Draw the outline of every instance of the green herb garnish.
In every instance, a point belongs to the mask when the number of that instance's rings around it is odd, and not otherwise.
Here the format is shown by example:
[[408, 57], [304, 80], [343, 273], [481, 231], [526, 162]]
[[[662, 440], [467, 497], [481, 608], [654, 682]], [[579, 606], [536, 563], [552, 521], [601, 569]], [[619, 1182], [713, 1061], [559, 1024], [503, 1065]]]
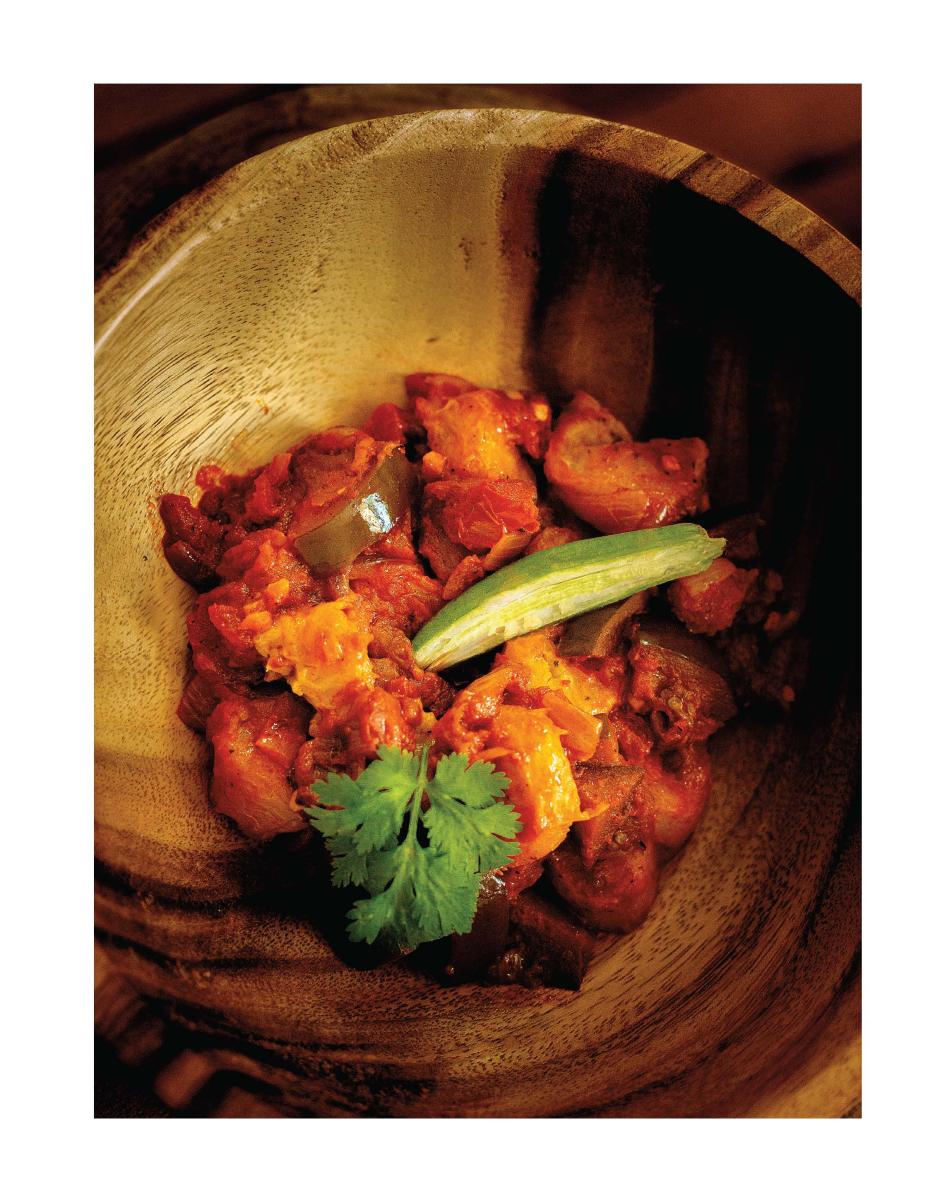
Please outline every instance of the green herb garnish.
[[429, 745], [414, 753], [382, 745], [375, 760], [355, 779], [335, 773], [312, 785], [319, 804], [304, 811], [323, 835], [332, 856], [332, 880], [335, 886], [357, 885], [366, 889], [370, 897], [357, 900], [348, 914], [350, 939], [372, 943], [379, 937], [405, 949], [455, 933], [468, 933], [474, 919], [480, 880], [485, 873], [507, 865], [520, 849], [515, 839], [521, 827], [515, 808], [500, 799], [510, 783], [507, 777], [485, 762], [471, 762], [465, 755], [453, 753], [442, 757], [428, 780]]

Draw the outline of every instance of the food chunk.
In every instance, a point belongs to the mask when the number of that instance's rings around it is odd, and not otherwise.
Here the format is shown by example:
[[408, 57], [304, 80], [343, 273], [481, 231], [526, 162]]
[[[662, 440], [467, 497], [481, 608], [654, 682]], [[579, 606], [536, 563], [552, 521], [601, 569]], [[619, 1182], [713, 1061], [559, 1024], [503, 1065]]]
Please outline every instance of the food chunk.
[[443, 373], [417, 372], [406, 376], [404, 382], [407, 395], [412, 403], [419, 397], [432, 402], [438, 402], [477, 390], [476, 385], [461, 377]]
[[424, 490], [421, 552], [427, 557], [434, 572], [444, 582], [443, 599], [450, 600], [477, 581], [521, 553], [539, 527], [534, 484], [518, 480], [446, 479], [427, 484]]
[[545, 396], [510, 390], [482, 389], [460, 377], [442, 374], [418, 373], [406, 376], [405, 385], [408, 396], [415, 406], [418, 399], [433, 405], [474, 392], [494, 390], [500, 410], [506, 414], [506, 423], [517, 436], [519, 443], [533, 459], [541, 459], [550, 433], [551, 408]]
[[160, 497], [159, 512], [165, 528], [162, 546], [166, 559], [173, 571], [184, 581], [197, 589], [207, 588], [217, 581], [217, 567], [221, 555], [226, 526], [207, 517], [183, 495], [167, 494]]
[[616, 533], [671, 524], [708, 509], [705, 478], [708, 453], [704, 442], [696, 438], [634, 442], [625, 426], [591, 396], [580, 391], [558, 419], [545, 456], [545, 474], [561, 499], [574, 513], [604, 533]]
[[187, 618], [187, 624], [195, 671], [223, 697], [227, 690], [245, 691], [263, 679], [263, 660], [255, 645], [255, 636], [272, 622], [274, 615], [289, 608], [316, 603], [321, 599], [320, 588], [306, 567], [290, 548], [285, 535], [274, 529], [253, 531], [224, 553], [216, 568], [223, 582], [197, 599]]
[[590, 819], [575, 826], [574, 837], [580, 848], [584, 864], [590, 867], [597, 858], [615, 846], [625, 845], [626, 839], [615, 836], [637, 799], [637, 790], [645, 774], [644, 768], [625, 764], [584, 763], [576, 766], [574, 770], [583, 811]]
[[[688, 742], [668, 751], [659, 748], [649, 726], [643, 718], [623, 710], [611, 715], [608, 723], [610, 735], [604, 756], [600, 752], [598, 757], [611, 764], [621, 763], [644, 770], [639, 785], [639, 795], [652, 822], [654, 838], [665, 850], [676, 851], [695, 829], [710, 796], [711, 784], [710, 761], [705, 742]], [[584, 807], [586, 793], [579, 780]], [[587, 836], [579, 825], [579, 838]]]
[[525, 397], [521, 393], [479, 389], [458, 377], [420, 374], [407, 378], [407, 391], [426, 430], [431, 448], [420, 463], [426, 484], [423, 495], [421, 552], [444, 585], [443, 598], [449, 601], [490, 572], [521, 554], [541, 527], [534, 476], [520, 450], [541, 458], [548, 432], [552, 412], [542, 397]]
[[639, 789], [643, 771], [629, 766], [581, 765], [575, 769], [583, 805], [597, 810], [598, 816], [576, 826], [572, 837], [554, 851], [547, 863], [548, 875], [555, 889], [585, 923], [596, 930], [627, 932], [643, 921], [657, 893], [659, 868], [651, 809]]
[[560, 651], [563, 655], [587, 657], [604, 657], [612, 654], [632, 619], [646, 611], [654, 588], [633, 595], [626, 600], [574, 617], [568, 622], [560, 644]]
[[479, 979], [505, 950], [509, 928], [510, 898], [503, 880], [498, 873], [488, 873], [481, 881], [474, 921], [469, 933], [451, 935], [449, 939], [448, 961], [444, 968], [445, 976], [455, 982]]
[[333, 709], [320, 710], [312, 719], [309, 729], [311, 740], [297, 762], [298, 787], [307, 787], [330, 770], [359, 773], [383, 744], [409, 750], [415, 749], [424, 715], [420, 701], [407, 702], [382, 687], [350, 684], [337, 694]]
[[715, 537], [723, 537], [727, 543], [723, 556], [736, 564], [749, 564], [758, 559], [760, 554], [759, 535], [766, 522], [757, 512], [747, 512], [736, 516], [725, 519], [710, 529], [710, 536]]
[[432, 571], [441, 582], [445, 584], [459, 565], [469, 555], [464, 547], [451, 539], [444, 529], [440, 520], [439, 505], [436, 501], [424, 495], [421, 513], [421, 534], [419, 546], [421, 555], [426, 558]]
[[679, 579], [668, 586], [668, 598], [675, 613], [688, 629], [696, 634], [713, 635], [730, 627], [757, 579], [757, 570], [743, 570], [725, 557], [714, 561], [704, 572]]
[[695, 743], [682, 746], [668, 754], [652, 753], [645, 762], [645, 775], [639, 789], [654, 822], [654, 836], [659, 844], [672, 851], [679, 849], [693, 832], [699, 821], [710, 796], [711, 786], [710, 756], [704, 743]]
[[505, 535], [515, 533], [533, 535], [540, 527], [534, 483], [517, 480], [454, 479], [430, 483], [425, 487], [424, 497], [433, 503], [440, 526], [451, 540], [471, 551], [489, 550]]
[[306, 489], [291, 511], [288, 533], [300, 555], [317, 574], [326, 575], [343, 570], [380, 537], [391, 532], [408, 514], [416, 483], [416, 470], [408, 461], [399, 443], [378, 441], [359, 431], [343, 430], [308, 440], [291, 458], [296, 484]]
[[322, 523], [328, 512], [333, 510], [341, 501], [353, 497], [360, 481], [395, 448], [393, 444], [381, 442], [361, 430], [341, 426], [306, 438], [292, 449], [288, 470], [288, 486], [282, 524], [292, 539], [304, 534]]
[[285, 535], [275, 529], [264, 529], [251, 533], [225, 553], [219, 564], [219, 572], [225, 582], [240, 582], [248, 589], [251, 599], [246, 613], [254, 611], [274, 611], [318, 602], [323, 596], [321, 587], [295, 552]]
[[531, 484], [534, 479], [531, 469], [520, 452], [520, 447], [536, 457], [541, 456], [551, 419], [551, 408], [542, 397], [525, 397], [520, 393], [475, 388], [454, 377], [418, 375], [407, 377], [407, 387], [416, 415], [425, 427], [431, 451], [440, 456], [447, 473], [455, 476], [522, 480]]
[[430, 482], [424, 489], [421, 552], [427, 557], [434, 572], [444, 583], [443, 598], [448, 601], [486, 575], [519, 555], [540, 527], [534, 484], [521, 480], [453, 479]]
[[510, 640], [496, 658], [496, 667], [510, 667], [531, 693], [537, 693], [533, 701], [544, 708], [560, 730], [564, 746], [573, 762], [582, 761], [591, 757], [598, 745], [602, 722], [601, 718], [620, 702], [622, 696], [595, 671], [580, 663], [572, 663], [560, 656], [555, 644], [555, 638], [560, 627], [551, 626]]
[[282, 615], [255, 639], [255, 649], [265, 659], [268, 679], [286, 678], [294, 692], [303, 697], [316, 709], [333, 709], [339, 693], [353, 683], [370, 688], [374, 681], [368, 651], [371, 635], [367, 606], [356, 594], [349, 594], [336, 601], [330, 601]]
[[250, 628], [244, 628], [245, 606], [253, 601], [253, 594], [244, 583], [235, 582], [222, 585], [199, 597], [186, 619], [194, 671], [222, 696], [229, 690], [241, 692], [261, 681], [263, 676], [263, 662], [254, 645], [254, 634]]
[[357, 560], [350, 572], [349, 581], [351, 589], [367, 603], [372, 623], [383, 622], [412, 637], [443, 605], [442, 590], [438, 581], [425, 574], [420, 563], [392, 559], [367, 557]]
[[705, 740], [737, 713], [731, 690], [724, 677], [715, 670], [692, 657], [666, 646], [636, 636], [628, 656], [631, 678], [627, 701], [630, 711], [646, 716], [658, 744], [664, 749]]
[[543, 689], [559, 692], [580, 711], [594, 717], [607, 713], [621, 702], [623, 696], [599, 675], [598, 664], [588, 664], [583, 660], [572, 661], [562, 656], [555, 642], [563, 627], [556, 625], [543, 628], [509, 640], [496, 658], [496, 666], [510, 667], [520, 675], [529, 689]]
[[518, 810], [523, 828], [519, 836], [521, 853], [515, 861], [518, 866], [543, 857], [565, 838], [572, 823], [582, 817], [577, 789], [558, 726], [543, 708], [528, 708], [507, 702], [506, 692], [514, 682], [514, 673], [504, 666], [488, 673], [463, 690], [433, 729], [437, 749], [455, 751], [491, 763], [511, 780], [507, 798]]
[[414, 749], [419, 738], [429, 731], [436, 719], [424, 705], [446, 706], [453, 692], [438, 678], [416, 666], [405, 634], [384, 618], [371, 625], [372, 608], [361, 596], [351, 591], [339, 599], [285, 613], [255, 639], [256, 650], [266, 659], [267, 678], [285, 678], [294, 692], [307, 700], [317, 712], [310, 723], [311, 742], [300, 762], [299, 785], [303, 787], [328, 770], [360, 771], [382, 744]]
[[389, 403], [385, 403], [377, 406], [363, 426], [363, 431], [379, 441], [405, 443], [412, 438], [422, 436], [423, 428], [411, 410]]
[[486, 576], [486, 570], [484, 560], [477, 555], [467, 555], [456, 565], [444, 584], [442, 593], [443, 599], [447, 602], [454, 599]]
[[434, 737], [438, 748], [464, 754], [472, 758], [477, 757], [489, 743], [493, 721], [503, 704], [506, 691], [513, 682], [513, 672], [506, 668], [497, 668], [479, 677], [458, 693], [453, 703], [434, 728]]
[[267, 840], [281, 833], [294, 832], [302, 827], [302, 820], [293, 802], [294, 794], [290, 774], [299, 750], [305, 741], [309, 715], [308, 707], [287, 692], [277, 696], [251, 698], [234, 696], [220, 702], [208, 718], [207, 735], [213, 751], [213, 770], [210, 796], [213, 807], [236, 822], [246, 835], [257, 840]]
[[528, 709], [512, 705], [503, 705], [494, 720], [488, 749], [494, 763], [511, 781], [507, 796], [519, 813], [523, 828], [518, 837], [522, 850], [518, 861], [544, 857], [565, 839], [572, 824], [582, 816], [578, 794], [567, 755], [562, 745], [559, 729], [545, 711]]
[[580, 987], [595, 948], [595, 938], [555, 906], [532, 892], [524, 891], [514, 900], [509, 909], [509, 945], [505, 951], [487, 971], [491, 982], [531, 986], [552, 986], [576, 989]]
[[[238, 544], [255, 525], [257, 510], [248, 511], [249, 498], [259, 477], [280, 475], [290, 457], [288, 453], [276, 457], [275, 463], [243, 475], [230, 475], [214, 464], [205, 465], [197, 472], [195, 482], [203, 492], [195, 505], [184, 495], [167, 494], [160, 498], [159, 513], [165, 527], [163, 547], [167, 560], [174, 571], [198, 590], [204, 590], [218, 582], [218, 564], [221, 557], [229, 548]], [[264, 516], [258, 523], [268, 523]]]
[[189, 675], [177, 708], [177, 716], [187, 727], [200, 734], [204, 734], [209, 716], [221, 700], [230, 694], [193, 670]]
[[450, 472], [458, 475], [493, 479], [508, 478], [532, 483], [533, 479], [531, 469], [519, 451], [517, 439], [508, 428], [494, 393], [484, 390], [465, 394], [438, 405], [418, 400], [416, 411], [426, 429], [430, 448], [443, 456]]

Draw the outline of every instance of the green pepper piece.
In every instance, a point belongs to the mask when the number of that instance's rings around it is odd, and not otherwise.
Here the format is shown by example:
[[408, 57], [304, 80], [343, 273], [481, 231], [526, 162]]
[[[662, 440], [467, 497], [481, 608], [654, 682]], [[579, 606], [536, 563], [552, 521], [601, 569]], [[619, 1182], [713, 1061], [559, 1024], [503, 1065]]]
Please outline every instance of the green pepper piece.
[[327, 574], [349, 565], [359, 553], [381, 536], [389, 532], [409, 508], [414, 484], [414, 471], [401, 450], [395, 449], [370, 469], [358, 485], [354, 494], [345, 498], [332, 508], [319, 524], [294, 539], [294, 546], [306, 563], [317, 573]]
[[641, 591], [624, 601], [586, 613], [572, 619], [567, 625], [559, 644], [559, 655], [574, 657], [603, 657], [613, 652], [620, 636], [622, 628], [629, 618], [644, 611], [647, 599], [645, 593]]
[[479, 581], [445, 606], [417, 633], [412, 645], [418, 666], [439, 670], [473, 657], [516, 636], [606, 605], [671, 580], [703, 571], [724, 551], [725, 539], [711, 539], [703, 528], [688, 523], [582, 540], [538, 552], [508, 565]]

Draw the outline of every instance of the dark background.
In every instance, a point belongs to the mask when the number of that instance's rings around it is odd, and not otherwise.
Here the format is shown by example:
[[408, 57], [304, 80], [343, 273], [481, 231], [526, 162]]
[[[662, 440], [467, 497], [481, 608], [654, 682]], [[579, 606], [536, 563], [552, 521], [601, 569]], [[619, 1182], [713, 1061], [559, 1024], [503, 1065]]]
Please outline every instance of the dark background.
[[[861, 92], [859, 84], [503, 84], [487, 88], [487, 103], [494, 103], [498, 89], [521, 94], [524, 105], [559, 108], [635, 125], [682, 140], [740, 165], [798, 198], [857, 243], [860, 237]], [[95, 88], [95, 145], [97, 170], [122, 167], [217, 116], [275, 95], [296, 90], [296, 85], [193, 84], [107, 84]], [[362, 85], [368, 96], [398, 90], [401, 85]], [[472, 92], [481, 85], [457, 85]], [[340, 85], [328, 85], [328, 93]]]

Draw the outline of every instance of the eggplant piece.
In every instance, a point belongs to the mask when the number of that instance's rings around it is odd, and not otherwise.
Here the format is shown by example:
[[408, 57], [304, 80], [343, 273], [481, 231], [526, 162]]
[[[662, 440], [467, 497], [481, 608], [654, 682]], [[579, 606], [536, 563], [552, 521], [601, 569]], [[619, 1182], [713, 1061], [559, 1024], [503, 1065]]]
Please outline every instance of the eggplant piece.
[[701, 742], [682, 746], [663, 755], [653, 754], [648, 759], [645, 778], [639, 792], [653, 815], [655, 837], [660, 846], [673, 851], [679, 849], [695, 830], [710, 797], [711, 783], [710, 758], [705, 744]]
[[627, 619], [646, 611], [650, 592], [639, 592], [623, 601], [579, 616], [568, 622], [558, 646], [560, 655], [568, 657], [604, 657], [615, 650]]
[[627, 704], [633, 711], [646, 716], [660, 748], [665, 751], [681, 745], [705, 740], [737, 713], [727, 667], [720, 656], [706, 640], [691, 634], [671, 622], [646, 619], [640, 622], [632, 640], [629, 662], [633, 673]]
[[[563, 843], [547, 858], [547, 876], [557, 892], [586, 924], [595, 929], [614, 932], [629, 932], [644, 920], [657, 893], [659, 866], [652, 816], [639, 790], [644, 771], [626, 766], [580, 764], [576, 769], [576, 780], [584, 808], [603, 807], [598, 815], [573, 827], [574, 838]], [[606, 797], [612, 801], [604, 808]]]
[[165, 557], [173, 571], [184, 581], [199, 591], [206, 591], [219, 582], [217, 570], [223, 548], [222, 544], [228, 527], [220, 522], [211, 519], [183, 495], [169, 493], [162, 496], [159, 502], [159, 514], [165, 530], [162, 542]]
[[568, 842], [555, 852], [549, 864], [549, 877], [554, 887], [586, 925], [599, 931], [625, 933], [636, 929], [646, 917], [657, 895], [659, 872], [659, 864], [656, 843], [649, 842], [630, 852], [604, 855], [590, 870], [584, 866], [577, 847]]
[[464, 934], [454, 934], [449, 937], [449, 958], [443, 970], [445, 976], [454, 983], [476, 980], [484, 976], [488, 968], [504, 952], [509, 931], [510, 909], [507, 887], [499, 875], [492, 873], [485, 876], [481, 882], [474, 921], [470, 930]]
[[563, 843], [550, 857], [547, 864], [548, 876], [554, 888], [585, 924], [596, 930], [621, 933], [633, 930], [644, 920], [657, 894], [659, 867], [656, 842], [623, 835], [629, 843], [598, 858], [591, 868], [586, 867], [578, 846], [570, 841]]
[[712, 537], [721, 537], [728, 541], [723, 556], [736, 564], [749, 564], [757, 560], [760, 554], [759, 533], [765, 526], [766, 522], [759, 514], [747, 512], [720, 521], [712, 525], [709, 519], [702, 522], [708, 527]]
[[518, 861], [504, 870], [501, 875], [509, 899], [513, 900], [522, 892], [533, 886], [541, 877], [543, 869], [543, 864], [541, 860], [536, 859], [524, 864]]
[[596, 857], [608, 848], [617, 824], [636, 802], [637, 790], [645, 775], [644, 767], [621, 764], [589, 763], [577, 763], [573, 770], [582, 812], [598, 814], [587, 820], [576, 822], [572, 832], [582, 848], [586, 864], [590, 866]]
[[493, 983], [560, 987], [578, 991], [595, 949], [595, 940], [592, 934], [578, 925], [564, 912], [532, 891], [521, 893], [510, 907], [510, 945], [488, 970], [486, 979]]
[[688, 659], [700, 666], [719, 675], [725, 681], [730, 678], [729, 669], [723, 658], [708, 639], [689, 632], [678, 622], [668, 618], [651, 616], [640, 619], [633, 636], [633, 643], [639, 642], [661, 648]]
[[401, 450], [391, 448], [390, 452], [369, 469], [352, 494], [345, 497], [323, 514], [321, 523], [293, 537], [295, 549], [312, 569], [319, 574], [328, 574], [347, 566], [365, 549], [379, 537], [391, 531], [409, 508], [415, 482], [414, 470]]

